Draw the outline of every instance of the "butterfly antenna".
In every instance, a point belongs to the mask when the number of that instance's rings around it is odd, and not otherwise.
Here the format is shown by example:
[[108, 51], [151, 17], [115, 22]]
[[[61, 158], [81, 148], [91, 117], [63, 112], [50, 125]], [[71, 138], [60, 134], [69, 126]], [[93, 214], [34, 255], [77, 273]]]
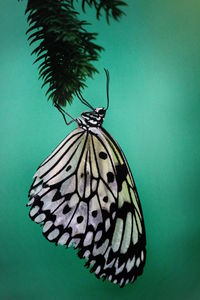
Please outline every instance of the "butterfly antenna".
[[[69, 114], [64, 110], [62, 109], [58, 103], [55, 103], [54, 105], [62, 115], [66, 124], [68, 125], [75, 121], [76, 123], [76, 120]], [[66, 115], [72, 119], [70, 122], [67, 122], [65, 115]]]
[[109, 71], [108, 70], [104, 68], [104, 70], [106, 74], [106, 88], [107, 100], [107, 104], [106, 111], [109, 107], [109, 88], [110, 78]]
[[76, 95], [81, 102], [85, 105], [89, 107], [90, 109], [95, 110], [94, 107], [91, 106], [89, 102], [85, 99], [83, 97], [79, 89], [77, 92], [76, 90]]

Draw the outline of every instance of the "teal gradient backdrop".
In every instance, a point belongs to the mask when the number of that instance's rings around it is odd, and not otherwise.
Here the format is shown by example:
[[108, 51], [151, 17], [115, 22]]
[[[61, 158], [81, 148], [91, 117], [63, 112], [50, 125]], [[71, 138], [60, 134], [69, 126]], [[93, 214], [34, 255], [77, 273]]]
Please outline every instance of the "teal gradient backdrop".
[[[46, 99], [38, 81], [37, 66], [32, 65], [33, 59], [30, 55], [31, 50], [27, 44], [25, 33], [27, 27], [24, 12], [26, 1], [20, 2], [10, 0], [4, 1], [0, 0], [0, 34], [1, 38], [0, 51], [0, 134], [1, 138], [0, 157], [0, 236], [1, 240], [0, 255], [0, 300], [28, 300], [81, 299], [96, 300], [123, 299], [148, 300], [152, 299], [175, 300], [200, 299], [200, 191], [199, 184], [200, 142], [199, 138], [200, 86], [200, 0], [136, 1], [129, 0], [126, 15], [119, 23], [113, 22], [108, 26], [104, 20], [96, 22], [94, 13], [88, 9], [88, 15], [81, 15], [93, 23], [90, 29], [99, 32], [98, 42], [107, 49], [96, 64], [101, 73], [92, 80], [88, 80], [88, 87], [83, 95], [95, 105], [104, 105], [106, 100], [104, 67], [109, 68], [111, 79], [110, 94], [111, 102], [104, 126], [122, 146], [134, 175], [142, 203], [147, 233], [147, 260], [143, 275], [134, 284], [121, 289], [111, 283], [99, 281], [83, 267], [84, 262], [78, 259], [74, 250], [56, 247], [43, 238], [40, 227], [29, 220], [26, 206], [27, 194], [34, 173], [39, 164], [74, 127], [66, 127], [61, 116]], [[78, 116], [85, 108], [82, 104], [75, 100], [69, 111], [74, 116]]]

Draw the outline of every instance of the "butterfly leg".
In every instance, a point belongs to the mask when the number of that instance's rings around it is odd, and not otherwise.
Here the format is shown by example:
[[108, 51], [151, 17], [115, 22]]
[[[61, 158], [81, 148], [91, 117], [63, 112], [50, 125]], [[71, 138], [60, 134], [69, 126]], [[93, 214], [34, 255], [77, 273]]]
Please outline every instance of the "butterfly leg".
[[[69, 114], [65, 111], [56, 103], [54, 105], [62, 115], [67, 126], [68, 125], [69, 125], [75, 121], [76, 123], [76, 119], [75, 119]], [[68, 122], [66, 119], [65, 115], [69, 116], [72, 120]]]
[[85, 99], [83, 97], [79, 89], [77, 92], [76, 90], [76, 95], [81, 102], [88, 107], [93, 110], [95, 110], [93, 106], [92, 108], [92, 105]]

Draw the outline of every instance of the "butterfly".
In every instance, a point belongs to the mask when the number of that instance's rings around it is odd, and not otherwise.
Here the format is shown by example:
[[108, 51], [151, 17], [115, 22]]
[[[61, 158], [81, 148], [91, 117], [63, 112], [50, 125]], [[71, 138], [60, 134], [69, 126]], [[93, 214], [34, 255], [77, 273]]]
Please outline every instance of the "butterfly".
[[30, 210], [29, 214], [32, 220], [42, 225], [44, 236], [51, 242], [69, 247], [78, 248], [78, 257], [86, 259], [86, 267], [90, 268], [90, 272], [94, 272], [97, 278], [106, 279], [122, 287], [129, 283], [134, 282], [138, 275], [142, 274], [146, 256], [146, 241], [143, 215], [136, 186], [127, 161], [119, 145], [102, 126], [105, 115], [109, 105], [108, 85], [109, 79], [109, 73], [105, 69], [107, 77], [107, 108], [94, 108], [78, 93], [79, 99], [92, 110], [82, 113], [81, 117], [67, 122], [65, 117], [66, 113], [59, 105], [55, 105], [62, 114], [67, 124], [75, 121], [79, 126], [66, 137], [38, 168], [29, 192], [29, 202]]

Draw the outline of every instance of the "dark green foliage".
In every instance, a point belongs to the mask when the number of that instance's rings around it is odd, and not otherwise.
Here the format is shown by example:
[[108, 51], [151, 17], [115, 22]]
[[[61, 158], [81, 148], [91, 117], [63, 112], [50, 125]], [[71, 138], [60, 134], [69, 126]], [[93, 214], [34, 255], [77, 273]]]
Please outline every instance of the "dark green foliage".
[[[109, 23], [110, 16], [111, 17], [112, 17], [116, 20], [117, 20], [124, 14], [120, 8], [118, 7], [127, 5], [124, 1], [116, 0], [98, 0], [100, 1], [94, 0], [82, 0], [82, 8], [85, 13], [85, 4], [88, 4], [89, 8], [90, 7], [94, 6], [96, 10], [96, 15], [97, 19], [99, 19], [101, 15], [101, 11], [104, 10], [106, 15], [107, 22]], [[73, 1], [75, 0], [71, 0], [71, 3], [75, 2]]]
[[[32, 53], [37, 56], [35, 62], [39, 62], [39, 78], [42, 78], [44, 82], [42, 86], [48, 85], [48, 89], [46, 93], [48, 95], [48, 99], [52, 99], [53, 103], [57, 103], [60, 105], [65, 106], [67, 102], [71, 103], [74, 96], [77, 90], [82, 90], [85, 86], [86, 77], [92, 77], [95, 72], [98, 72], [91, 62], [98, 60], [100, 52], [104, 49], [102, 47], [94, 43], [97, 33], [90, 33], [83, 27], [89, 23], [78, 19], [78, 14], [74, 8], [74, 0], [29, 0], [26, 11], [29, 28], [27, 32], [30, 45], [36, 43], [36, 47]], [[82, 0], [82, 9], [85, 10], [85, 4], [95, 7], [97, 19], [101, 16], [101, 11], [105, 11], [107, 22], [111, 16], [117, 20], [123, 13], [118, 7], [126, 4], [122, 1], [112, 0]]]

